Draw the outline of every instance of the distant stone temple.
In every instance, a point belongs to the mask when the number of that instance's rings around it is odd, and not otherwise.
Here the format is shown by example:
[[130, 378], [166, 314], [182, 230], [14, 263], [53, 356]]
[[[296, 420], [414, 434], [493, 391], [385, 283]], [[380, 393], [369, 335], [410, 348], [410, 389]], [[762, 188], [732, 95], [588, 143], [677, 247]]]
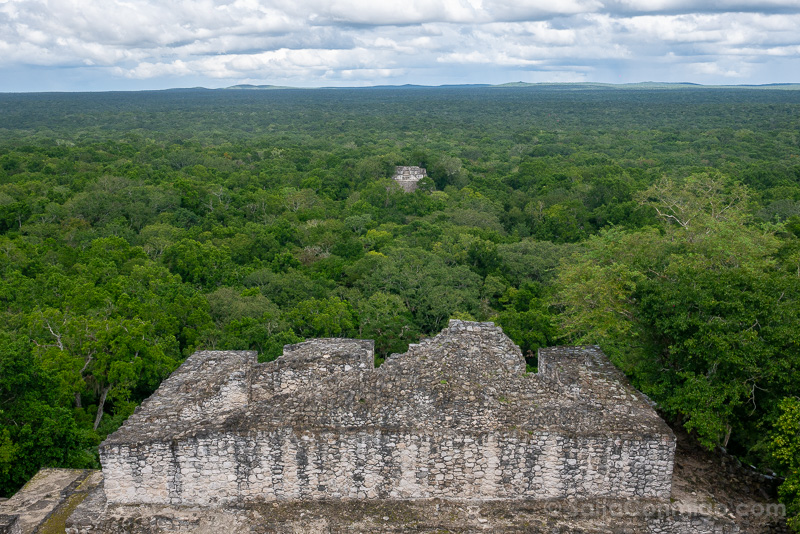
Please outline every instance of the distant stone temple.
[[[374, 367], [373, 342], [348, 339], [318, 339], [285, 347], [283, 356], [271, 363], [258, 363], [254, 351], [200, 351], [189, 357], [100, 448], [103, 483], [95, 484], [67, 516], [65, 528], [68, 533], [245, 532], [481, 532], [621, 532], [688, 533], [735, 532], [735, 526], [701, 515], [679, 517], [648, 512], [653, 504], [669, 507], [675, 443], [671, 430], [596, 346], [540, 349], [537, 373], [528, 373], [520, 349], [493, 323], [451, 321], [447, 329]], [[590, 511], [625, 505], [624, 517], [599, 515]]]
[[418, 185], [418, 182], [427, 176], [427, 169], [416, 166], [397, 166], [393, 178], [401, 187], [406, 192], [412, 192], [416, 190]]

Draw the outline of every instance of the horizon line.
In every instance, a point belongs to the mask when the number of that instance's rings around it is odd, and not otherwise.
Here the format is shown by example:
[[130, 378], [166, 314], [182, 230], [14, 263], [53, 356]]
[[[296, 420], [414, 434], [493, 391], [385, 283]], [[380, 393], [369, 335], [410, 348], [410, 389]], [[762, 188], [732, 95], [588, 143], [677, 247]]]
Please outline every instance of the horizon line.
[[40, 91], [4, 91], [0, 90], [0, 94], [55, 94], [100, 93], [133, 93], [183, 91], [222, 91], [229, 90], [250, 91], [311, 90], [339, 90], [423, 88], [427, 89], [446, 88], [510, 88], [552, 86], [568, 87], [573, 86], [599, 86], [611, 88], [710, 88], [753, 89], [787, 88], [800, 89], [800, 82], [773, 82], [761, 84], [704, 84], [693, 82], [670, 82], [648, 81], [616, 83], [612, 82], [527, 82], [517, 81], [497, 84], [475, 83], [427, 85], [423, 84], [382, 84], [359, 86], [294, 86], [263, 84], [253, 84], [245, 83], [222, 87], [206, 87], [202, 86], [186, 87], [172, 87], [157, 89], [146, 89], [82, 90]]

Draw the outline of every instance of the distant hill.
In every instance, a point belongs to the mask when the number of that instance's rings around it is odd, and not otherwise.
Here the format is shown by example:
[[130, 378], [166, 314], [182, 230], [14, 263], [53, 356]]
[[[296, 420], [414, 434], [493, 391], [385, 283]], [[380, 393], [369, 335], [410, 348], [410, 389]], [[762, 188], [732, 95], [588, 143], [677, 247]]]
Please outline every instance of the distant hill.
[[[689, 82], [655, 82], [651, 81], [621, 84], [592, 82], [576, 82], [556, 83], [548, 82], [532, 83], [519, 81], [500, 84], [447, 84], [435, 86], [431, 85], [406, 84], [400, 85], [380, 85], [361, 87], [322, 87], [318, 89], [419, 89], [444, 88], [448, 89], [459, 88], [532, 88], [569, 90], [626, 89], [660, 89], [673, 90], [689, 88], [716, 88], [776, 89], [793, 90], [800, 89], [800, 84], [794, 83], [776, 83], [757, 85], [706, 85]], [[224, 88], [224, 90], [263, 90], [302, 89], [297, 87], [270, 85], [240, 84]]]
[[777, 83], [757, 85], [706, 85], [689, 82], [651, 82], [653, 81], [619, 84], [594, 82], [560, 83], [529, 83], [520, 81], [494, 85], [489, 87], [504, 88], [531, 87], [546, 88], [573, 89], [577, 90], [584, 89], [659, 89], [710, 88], [719, 89], [723, 88], [772, 89], [788, 89], [793, 90], [800, 89], [800, 84], [794, 83]]
[[265, 85], [240, 84], [236, 85], [224, 88], [224, 89], [229, 90], [264, 90], [287, 89], [293, 89], [293, 87], [287, 86]]

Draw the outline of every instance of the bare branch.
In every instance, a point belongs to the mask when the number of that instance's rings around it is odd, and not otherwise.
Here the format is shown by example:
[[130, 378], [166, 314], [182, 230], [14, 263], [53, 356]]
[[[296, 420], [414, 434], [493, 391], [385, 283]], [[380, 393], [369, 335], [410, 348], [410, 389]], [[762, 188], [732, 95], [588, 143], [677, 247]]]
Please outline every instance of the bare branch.
[[55, 332], [50, 324], [49, 320], [45, 320], [45, 323], [50, 333], [56, 340], [56, 346], [62, 351], [64, 351], [64, 346], [62, 340], [61, 334]]
[[80, 373], [82, 376], [85, 370], [86, 370], [93, 359], [93, 356], [90, 355], [85, 361], [84, 365], [80, 371]]

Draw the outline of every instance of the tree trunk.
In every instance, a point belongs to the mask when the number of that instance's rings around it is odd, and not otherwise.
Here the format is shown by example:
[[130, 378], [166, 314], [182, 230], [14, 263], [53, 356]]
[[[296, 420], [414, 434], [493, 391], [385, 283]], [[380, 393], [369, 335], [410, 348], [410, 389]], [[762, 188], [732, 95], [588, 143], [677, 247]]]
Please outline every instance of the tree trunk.
[[78, 408], [82, 408], [81, 400], [81, 396], [80, 392], [75, 392], [74, 396], [75, 402], [75, 407]]
[[96, 430], [99, 425], [103, 415], [103, 410], [105, 401], [108, 393], [111, 388], [111, 385], [109, 385], [103, 389], [98, 403], [98, 407], [96, 416], [93, 427], [93, 430]]

